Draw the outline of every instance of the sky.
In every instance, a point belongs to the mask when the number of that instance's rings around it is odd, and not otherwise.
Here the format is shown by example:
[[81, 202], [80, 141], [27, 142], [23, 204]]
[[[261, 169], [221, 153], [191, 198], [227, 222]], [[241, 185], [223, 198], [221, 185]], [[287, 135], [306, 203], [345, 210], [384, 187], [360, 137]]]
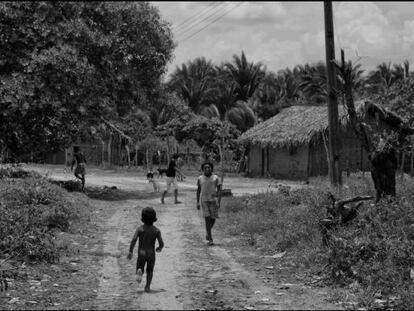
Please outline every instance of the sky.
[[[275, 72], [288, 68], [292, 69], [297, 65], [310, 64], [325, 60], [325, 42], [324, 7], [322, 1], [290, 2], [247, 2], [218, 2], [178, 2], [156, 1], [150, 3], [159, 9], [161, 18], [171, 25], [174, 40], [177, 45], [174, 51], [174, 58], [169, 64], [166, 78], [176, 67], [200, 57], [204, 57], [217, 65], [232, 61], [234, 54], [240, 57], [243, 50], [249, 62], [261, 62], [267, 70]], [[365, 71], [371, 70], [381, 63], [401, 64], [407, 59], [414, 70], [414, 2], [360, 2], [346, 1], [344, 2], [332, 2], [333, 6], [335, 53], [336, 59], [340, 60], [340, 49], [344, 50], [346, 60], [352, 60], [354, 64], [360, 64]]]

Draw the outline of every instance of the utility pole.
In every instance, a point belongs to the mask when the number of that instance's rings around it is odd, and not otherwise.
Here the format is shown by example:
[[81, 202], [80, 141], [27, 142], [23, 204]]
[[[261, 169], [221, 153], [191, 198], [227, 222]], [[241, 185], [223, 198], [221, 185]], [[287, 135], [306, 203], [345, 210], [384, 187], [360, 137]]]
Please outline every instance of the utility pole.
[[340, 165], [339, 148], [339, 133], [338, 110], [338, 105], [336, 91], [335, 59], [334, 33], [333, 24], [332, 1], [324, 1], [325, 32], [326, 65], [327, 67], [328, 117], [329, 141], [328, 140], [329, 158], [328, 164], [329, 166], [329, 175], [331, 184], [337, 186], [342, 184], [342, 177]]

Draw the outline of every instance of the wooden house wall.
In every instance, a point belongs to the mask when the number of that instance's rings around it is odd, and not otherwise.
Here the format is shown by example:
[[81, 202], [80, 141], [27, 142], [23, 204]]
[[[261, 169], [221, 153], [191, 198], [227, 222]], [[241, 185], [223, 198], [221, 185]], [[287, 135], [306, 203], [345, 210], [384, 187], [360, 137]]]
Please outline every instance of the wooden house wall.
[[298, 147], [290, 148], [269, 148], [269, 166], [268, 171], [270, 176], [274, 178], [281, 179], [286, 179], [299, 180], [307, 178], [308, 146], [303, 145]]
[[248, 175], [253, 177], [256, 176], [263, 176], [262, 167], [262, 148], [258, 145], [252, 145], [250, 149], [248, 160]]
[[257, 144], [250, 147], [248, 170], [249, 176], [256, 177], [271, 177], [281, 179], [306, 179], [307, 175], [308, 151], [308, 146], [300, 146], [296, 148], [273, 148], [269, 147], [263, 148]]
[[322, 140], [318, 140], [311, 143], [309, 147], [309, 154], [308, 173], [310, 177], [315, 176], [324, 176], [328, 175], [328, 169], [326, 149]]

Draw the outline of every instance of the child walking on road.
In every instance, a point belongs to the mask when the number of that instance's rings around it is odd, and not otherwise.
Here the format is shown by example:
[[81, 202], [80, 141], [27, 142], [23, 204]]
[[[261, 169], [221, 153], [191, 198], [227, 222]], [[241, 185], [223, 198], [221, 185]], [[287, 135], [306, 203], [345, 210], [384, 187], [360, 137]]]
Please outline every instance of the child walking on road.
[[201, 205], [202, 212], [205, 219], [206, 233], [206, 240], [208, 241], [208, 245], [214, 245], [211, 231], [213, 227], [218, 216], [219, 203], [220, 198], [221, 188], [222, 185], [218, 176], [212, 173], [214, 168], [212, 163], [204, 162], [201, 167], [203, 174], [197, 180], [197, 209], [199, 210]]
[[73, 159], [71, 166], [71, 171], [73, 171], [73, 166], [76, 164], [75, 172], [74, 173], [75, 177], [81, 180], [82, 185], [80, 190], [84, 191], [85, 184], [86, 164], [87, 163], [86, 158], [80, 150], [79, 146], [75, 146], [74, 148], [74, 152]]
[[[139, 239], [137, 264], [136, 265], [137, 282], [141, 283], [143, 273], [146, 264], [146, 279], [145, 292], [149, 292], [152, 279], [155, 262], [155, 252], [161, 252], [164, 245], [160, 230], [152, 224], [157, 220], [155, 210], [150, 207], [146, 207], [142, 210], [141, 219], [144, 224], [137, 228], [130, 245], [129, 252], [127, 256], [128, 261], [132, 258], [133, 250], [138, 239]], [[158, 240], [158, 246], [155, 250], [155, 241]]]

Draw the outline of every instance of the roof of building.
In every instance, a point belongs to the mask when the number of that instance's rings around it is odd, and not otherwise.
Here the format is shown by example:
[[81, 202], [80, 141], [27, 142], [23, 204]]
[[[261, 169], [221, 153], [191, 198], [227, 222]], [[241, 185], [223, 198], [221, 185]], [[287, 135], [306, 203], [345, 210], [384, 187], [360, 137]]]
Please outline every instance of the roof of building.
[[[325, 104], [324, 106], [293, 106], [283, 109], [276, 115], [246, 131], [239, 137], [238, 142], [243, 143], [258, 144], [264, 147], [268, 146], [277, 147], [297, 146], [302, 144], [309, 143], [315, 134], [319, 134], [328, 129], [328, 108]], [[365, 103], [361, 101], [354, 104], [360, 113], [377, 114], [382, 120], [392, 117], [394, 121], [398, 121], [403, 122], [401, 118], [395, 114], [380, 107], [372, 103]], [[346, 126], [349, 121], [347, 113], [342, 105], [338, 105], [338, 119], [341, 126]]]

